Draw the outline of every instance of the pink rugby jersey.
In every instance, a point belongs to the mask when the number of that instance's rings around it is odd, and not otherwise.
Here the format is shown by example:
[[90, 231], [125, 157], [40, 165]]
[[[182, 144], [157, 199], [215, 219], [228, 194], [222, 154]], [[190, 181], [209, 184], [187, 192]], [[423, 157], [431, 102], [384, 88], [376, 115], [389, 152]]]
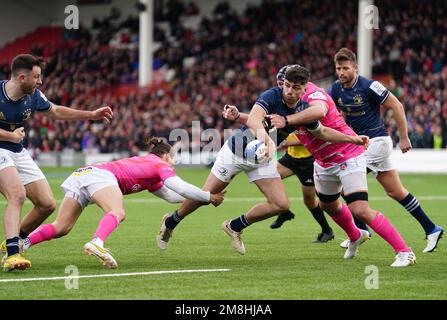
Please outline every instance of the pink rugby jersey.
[[91, 166], [110, 171], [117, 179], [120, 188], [123, 194], [127, 194], [139, 192], [145, 190], [152, 192], [159, 190], [163, 185], [163, 181], [171, 177], [176, 176], [175, 170], [153, 153], [146, 156], [138, 156], [119, 160], [110, 162], [99, 163]]
[[[314, 136], [307, 130], [305, 126], [301, 126], [297, 128], [296, 134], [305, 147], [310, 151], [318, 164], [325, 168], [331, 167], [335, 165], [340, 164], [350, 159], [358, 156], [364, 152], [364, 147], [349, 143], [333, 143], [319, 139]], [[314, 101], [323, 101], [326, 105], [328, 109], [326, 116], [320, 121], [322, 125], [336, 130], [347, 135], [355, 136], [356, 134], [346, 123], [338, 111], [332, 98], [321, 88], [310, 82], [308, 82], [306, 89], [306, 94], [301, 98], [302, 102], [308, 104]]]

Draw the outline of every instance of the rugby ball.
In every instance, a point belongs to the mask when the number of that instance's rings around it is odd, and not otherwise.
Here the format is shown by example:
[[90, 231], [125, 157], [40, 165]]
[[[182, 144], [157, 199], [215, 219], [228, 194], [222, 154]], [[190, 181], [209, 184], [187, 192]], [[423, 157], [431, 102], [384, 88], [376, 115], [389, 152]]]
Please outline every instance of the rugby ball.
[[259, 163], [261, 163], [269, 159], [266, 159], [266, 147], [263, 141], [258, 139], [257, 139], [248, 143], [245, 149], [244, 154], [246, 159], [252, 162]]

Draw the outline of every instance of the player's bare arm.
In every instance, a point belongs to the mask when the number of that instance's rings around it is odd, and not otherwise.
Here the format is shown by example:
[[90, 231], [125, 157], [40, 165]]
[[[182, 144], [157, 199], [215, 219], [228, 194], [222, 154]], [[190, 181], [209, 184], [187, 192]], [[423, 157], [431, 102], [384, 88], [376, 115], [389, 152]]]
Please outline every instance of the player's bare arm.
[[403, 154], [412, 149], [411, 142], [408, 135], [408, 131], [406, 118], [404, 108], [401, 102], [390, 92], [388, 97], [383, 104], [384, 107], [393, 111], [393, 115], [397, 125], [399, 133], [400, 139], [400, 148]]
[[361, 135], [352, 136], [344, 134], [334, 129], [319, 124], [319, 126], [314, 130], [309, 130], [314, 136], [320, 139], [334, 143], [354, 143], [352, 144], [367, 146], [369, 142], [369, 138], [367, 136]]
[[78, 110], [66, 107], [53, 104], [51, 110], [46, 114], [51, 118], [57, 120], [102, 120], [108, 124], [113, 117], [113, 113], [112, 109], [108, 106], [99, 108], [95, 110], [91, 111]]
[[22, 127], [18, 128], [16, 128], [13, 132], [7, 131], [3, 129], [0, 129], [0, 140], [2, 141], [6, 141], [14, 143], [21, 143], [25, 137], [25, 135], [24, 128]]
[[299, 112], [292, 115], [287, 116], [287, 117], [279, 115], [270, 115], [271, 122], [273, 126], [279, 129], [284, 127], [288, 125], [294, 125], [298, 126], [302, 125], [307, 124], [321, 120], [326, 116], [327, 112], [327, 107], [325, 103], [321, 101], [313, 101], [309, 104], [310, 107], [304, 110]]
[[236, 121], [241, 124], [246, 124], [249, 116], [249, 114], [240, 112], [239, 111], [237, 107], [233, 105], [225, 105], [223, 111], [223, 117], [228, 120], [232, 121]]
[[266, 111], [259, 105], [255, 104], [252, 109], [250, 113], [248, 118], [247, 125], [251, 131], [257, 138], [263, 140], [267, 148], [267, 156], [272, 155], [275, 151], [276, 147], [274, 143], [266, 131], [263, 125], [264, 118], [267, 116]]

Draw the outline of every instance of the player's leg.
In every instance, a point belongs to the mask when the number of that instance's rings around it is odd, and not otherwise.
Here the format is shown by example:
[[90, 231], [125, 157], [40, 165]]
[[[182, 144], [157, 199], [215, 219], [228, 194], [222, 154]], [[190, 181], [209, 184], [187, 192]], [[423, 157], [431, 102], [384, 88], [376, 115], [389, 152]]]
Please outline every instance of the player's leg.
[[246, 172], [249, 178], [250, 182], [254, 182], [266, 198], [266, 202], [257, 205], [253, 207], [247, 212], [238, 217], [231, 220], [227, 220], [221, 225], [224, 231], [232, 240], [232, 244], [238, 253], [243, 254], [245, 253], [245, 247], [242, 241], [241, 237], [243, 229], [244, 229], [253, 223], [264, 220], [274, 215], [277, 215], [287, 211], [289, 208], [289, 203], [285, 187], [278, 173], [276, 165], [276, 161], [271, 161], [267, 164], [262, 166], [258, 166]]
[[346, 161], [346, 168], [340, 171], [339, 175], [343, 188], [349, 209], [352, 213], [363, 221], [382, 238], [387, 241], [397, 254], [395, 263], [391, 266], [400, 267], [404, 267], [415, 263], [415, 257], [411, 250], [407, 245], [396, 229], [383, 214], [369, 207], [368, 198], [368, 192], [366, 170], [366, 158], [362, 155], [356, 158]]
[[119, 225], [125, 218], [125, 214], [123, 194], [117, 185], [111, 185], [91, 192], [91, 200], [103, 210], [104, 215], [100, 221], [92, 240], [84, 245], [84, 250], [87, 254], [95, 256], [101, 261], [103, 265], [109, 268], [117, 268], [118, 265], [116, 261], [110, 253], [109, 250], [104, 248], [104, 244], [110, 235]]
[[315, 188], [314, 175], [314, 160], [313, 156], [308, 158], [297, 161], [297, 164], [295, 172], [300, 180], [302, 187], [303, 200], [305, 205], [311, 213], [314, 218], [320, 226], [322, 231], [313, 242], [316, 243], [324, 243], [329, 241], [333, 239], [334, 235], [332, 230], [328, 223], [323, 211], [320, 206], [318, 198], [316, 194]]
[[21, 177], [21, 181], [25, 187], [27, 196], [30, 199], [34, 206], [22, 221], [20, 231], [20, 237], [23, 239], [40, 225], [56, 208], [56, 203], [52, 191], [44, 174], [31, 157], [27, 150], [23, 149], [20, 153], [17, 154], [17, 169]]
[[426, 253], [435, 251], [438, 243], [444, 232], [442, 228], [431, 221], [423, 209], [416, 197], [412, 195], [409, 191], [404, 188], [400, 180], [398, 172], [394, 170], [379, 172], [376, 178], [389, 196], [400, 203], [419, 223], [423, 228], [426, 234], [427, 240], [427, 245], [423, 252]]
[[24, 250], [26, 250], [33, 246], [45, 241], [49, 241], [55, 238], [59, 238], [65, 236], [71, 231], [82, 212], [83, 208], [77, 199], [79, 197], [71, 193], [67, 193], [63, 200], [62, 200], [56, 220], [52, 223], [42, 225], [28, 235], [24, 240]]
[[[294, 172], [290, 169], [286, 163], [289, 160], [283, 160], [286, 158], [286, 154], [278, 161], [277, 168], [279, 175], [280, 173], [281, 179], [284, 179], [294, 175]], [[284, 222], [290, 220], [294, 219], [295, 215], [290, 209], [288, 211], [277, 216], [276, 220], [270, 225], [270, 228], [275, 229], [280, 228]]]
[[20, 229], [20, 236], [23, 240], [25, 238], [46, 220], [51, 213], [55, 210], [56, 206], [56, 202], [54, 196], [47, 180], [42, 178], [41, 180], [35, 181], [26, 185], [25, 186], [27, 198], [30, 199], [34, 206], [28, 214], [23, 218]]
[[[208, 177], [202, 188], [204, 191], [208, 191], [212, 193], [217, 193], [222, 191], [226, 188], [233, 178], [236, 175], [241, 171], [231, 160], [233, 156], [232, 152], [225, 143], [219, 152], [219, 153]], [[197, 210], [200, 206], [204, 205], [204, 203], [187, 199], [182, 204], [180, 208], [175, 211], [171, 214], [165, 214], [162, 219], [159, 233], [156, 237], [156, 243], [160, 250], [166, 250], [170, 239], [176, 226], [188, 215]]]
[[[170, 239], [175, 228], [183, 219], [185, 217], [193, 212], [203, 205], [203, 203], [196, 201], [186, 199], [182, 204], [180, 208], [175, 211], [171, 214], [165, 214], [161, 222], [161, 225], [159, 233], [156, 237], [157, 246], [162, 250], [166, 250]], [[223, 191], [229, 183], [223, 181], [219, 179], [211, 172], [202, 188], [204, 191], [208, 191], [212, 193], [217, 193]]]
[[31, 262], [23, 257], [20, 253], [19, 244], [20, 215], [26, 196], [25, 188], [21, 182], [19, 174], [17, 170], [13, 165], [12, 161], [9, 157], [5, 156], [4, 164], [8, 164], [0, 169], [0, 191], [6, 199], [7, 204], [4, 213], [4, 227], [6, 240], [4, 249], [7, 256], [4, 257], [3, 262], [3, 266], [4, 270], [25, 269], [31, 267]]
[[349, 245], [344, 255], [344, 259], [352, 259], [357, 254], [359, 247], [367, 238], [367, 232], [357, 228], [353, 221], [352, 214], [347, 205], [340, 200], [340, 193], [342, 189], [342, 183], [338, 177], [339, 167], [337, 166], [330, 168], [323, 168], [316, 163], [314, 176], [315, 186], [320, 202], [322, 209], [330, 215], [334, 222], [342, 228], [350, 240]]
[[334, 239], [334, 235], [333, 231], [328, 222], [324, 214], [324, 212], [320, 205], [318, 198], [316, 194], [315, 188], [312, 181], [312, 185], [302, 185], [302, 189], [303, 199], [304, 203], [308, 209], [311, 213], [313, 217], [321, 227], [321, 233], [319, 233], [317, 237], [312, 243], [325, 243], [333, 239]]

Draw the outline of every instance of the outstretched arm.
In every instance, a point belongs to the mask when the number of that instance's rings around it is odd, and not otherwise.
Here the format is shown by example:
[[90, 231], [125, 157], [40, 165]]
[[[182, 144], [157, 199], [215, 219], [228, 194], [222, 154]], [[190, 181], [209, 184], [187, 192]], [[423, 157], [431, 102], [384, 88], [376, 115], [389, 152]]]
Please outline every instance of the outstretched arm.
[[187, 199], [207, 203], [211, 203], [217, 207], [222, 203], [224, 199], [224, 195], [226, 191], [219, 193], [211, 193], [207, 191], [204, 191], [197, 187], [184, 181], [177, 176], [173, 176], [164, 180], [164, 185], [168, 188]]
[[357, 136], [352, 136], [344, 134], [334, 129], [319, 124], [317, 128], [313, 129], [308, 129], [314, 136], [320, 139], [334, 143], [352, 143], [358, 145], [363, 145], [367, 147], [370, 139], [366, 136], [361, 135], [361, 136], [355, 135]]
[[225, 105], [223, 111], [223, 117], [228, 120], [233, 121], [235, 121], [241, 124], [246, 124], [249, 116], [249, 114], [240, 112], [239, 111], [237, 107], [233, 105]]
[[179, 203], [184, 202], [185, 198], [179, 194], [175, 192], [163, 185], [160, 189], [157, 190], [152, 192], [153, 194], [162, 199], [170, 203]]
[[289, 125], [295, 126], [299, 126], [313, 123], [322, 120], [326, 116], [328, 108], [324, 102], [317, 100], [319, 101], [312, 101], [309, 105], [310, 107], [304, 110], [294, 114], [288, 116], [272, 115], [270, 116], [272, 125], [279, 129]]
[[67, 107], [53, 104], [51, 108], [46, 115], [51, 118], [57, 120], [102, 120], [106, 123], [110, 123], [111, 118], [112, 120], [113, 114], [112, 109], [108, 106], [97, 109], [93, 111], [86, 111], [74, 109]]

